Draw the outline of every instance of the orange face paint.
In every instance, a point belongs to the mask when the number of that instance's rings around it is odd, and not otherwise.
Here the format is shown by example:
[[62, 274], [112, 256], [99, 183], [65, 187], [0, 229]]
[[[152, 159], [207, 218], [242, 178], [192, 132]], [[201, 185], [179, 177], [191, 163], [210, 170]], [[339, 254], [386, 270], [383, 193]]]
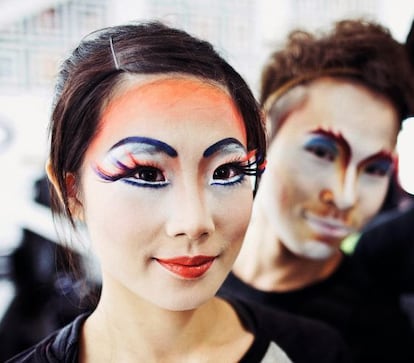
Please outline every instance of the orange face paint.
[[[183, 77], [166, 78], [150, 78], [150, 80], [139, 80], [131, 84], [131, 80], [120, 88], [103, 112], [101, 120], [101, 132], [96, 136], [116, 140], [113, 136], [117, 135], [118, 126], [122, 121], [123, 127], [130, 127], [132, 136], [134, 134], [133, 127], [136, 117], [133, 110], [142, 110], [143, 114], [150, 110], [153, 119], [167, 118], [174, 121], [174, 127], [181, 127], [179, 120], [188, 121], [197, 113], [198, 122], [202, 119], [207, 119], [213, 108], [218, 112], [223, 111], [227, 116], [222, 120], [243, 133], [242, 143], [246, 144], [246, 130], [243, 119], [228, 92], [216, 84], [210, 84], [195, 78]], [[185, 103], [188, 111], [183, 119], [181, 106]], [[113, 122], [106, 122], [109, 118]], [[149, 118], [147, 124], [152, 123]], [[178, 112], [181, 118], [176, 117]], [[206, 124], [207, 130], [210, 125]], [[210, 127], [209, 131], [214, 132]]]
[[91, 243], [99, 259], [104, 278], [110, 276], [110, 295], [116, 299], [126, 287], [144, 307], [151, 303], [168, 310], [188, 310], [198, 307], [213, 296], [230, 270], [240, 248], [250, 217], [253, 198], [250, 177], [250, 166], [247, 160], [246, 133], [243, 120], [227, 92], [220, 87], [195, 78], [179, 76], [157, 77], [128, 80], [120, 86], [102, 113], [99, 131], [86, 152], [82, 169], [79, 194]]

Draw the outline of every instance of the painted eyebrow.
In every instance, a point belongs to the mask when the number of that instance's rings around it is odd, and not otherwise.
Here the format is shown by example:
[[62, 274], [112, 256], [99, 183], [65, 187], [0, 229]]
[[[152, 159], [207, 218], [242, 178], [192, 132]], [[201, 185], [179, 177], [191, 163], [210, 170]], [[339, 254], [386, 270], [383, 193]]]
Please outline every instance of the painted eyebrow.
[[310, 134], [312, 134], [324, 136], [331, 139], [338, 144], [342, 148], [344, 153], [345, 162], [346, 166], [349, 162], [352, 154], [351, 149], [349, 144], [343, 136], [339, 133], [335, 133], [332, 131], [327, 130], [320, 128], [310, 132]]
[[159, 140], [146, 137], [135, 136], [131, 137], [128, 137], [121, 140], [112, 146], [109, 151], [113, 150], [123, 145], [128, 144], [137, 144], [143, 146], [142, 151], [153, 152], [161, 152], [166, 154], [169, 156], [174, 158], [178, 156], [177, 152], [174, 148], [167, 144]]
[[362, 165], [366, 164], [373, 161], [381, 160], [389, 162], [392, 164], [394, 161], [394, 157], [393, 159], [392, 153], [383, 150], [376, 153], [361, 161], [359, 164]]
[[208, 158], [212, 156], [214, 154], [219, 152], [222, 153], [230, 153], [236, 151], [240, 151], [241, 148], [241, 150], [246, 152], [246, 150], [244, 146], [237, 139], [233, 138], [226, 138], [217, 142], [210, 146], [204, 151], [203, 156], [204, 158]]
[[[345, 161], [347, 165], [352, 154], [351, 149], [348, 143], [345, 139], [341, 134], [335, 134], [334, 132], [326, 130], [320, 128], [311, 132], [311, 134], [322, 135], [332, 139], [336, 142], [343, 148], [345, 156]], [[386, 151], [382, 150], [372, 155], [361, 161], [360, 161], [359, 165], [362, 165], [378, 159], [388, 161], [392, 163], [394, 159], [391, 152]]]

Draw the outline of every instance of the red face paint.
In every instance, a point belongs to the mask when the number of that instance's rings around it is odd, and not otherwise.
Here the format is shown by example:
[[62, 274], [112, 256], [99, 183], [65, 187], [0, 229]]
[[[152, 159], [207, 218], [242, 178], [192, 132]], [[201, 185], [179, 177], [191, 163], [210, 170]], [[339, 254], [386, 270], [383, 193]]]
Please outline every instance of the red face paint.
[[348, 164], [351, 158], [352, 154], [351, 148], [349, 144], [340, 132], [335, 132], [331, 130], [327, 130], [322, 128], [319, 128], [312, 132], [312, 134], [316, 134], [324, 136], [333, 140], [339, 147], [341, 149], [344, 162], [344, 166]]

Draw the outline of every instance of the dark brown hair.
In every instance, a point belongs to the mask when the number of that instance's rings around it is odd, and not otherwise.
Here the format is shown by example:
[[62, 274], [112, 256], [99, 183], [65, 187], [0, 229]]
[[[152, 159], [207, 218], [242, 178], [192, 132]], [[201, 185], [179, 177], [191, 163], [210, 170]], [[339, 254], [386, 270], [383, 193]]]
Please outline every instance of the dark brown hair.
[[[210, 43], [196, 38], [181, 30], [169, 27], [158, 22], [151, 22], [110, 27], [93, 33], [86, 37], [63, 63], [57, 80], [55, 101], [50, 126], [51, 139], [50, 154], [50, 163], [60, 191], [52, 190], [52, 208], [55, 214], [65, 215], [74, 227], [75, 225], [68, 203], [71, 193], [65, 180], [69, 172], [77, 176], [83, 160], [85, 152], [97, 131], [102, 110], [116, 87], [128, 75], [170, 74], [174, 73], [194, 76], [222, 86], [228, 91], [243, 118], [247, 135], [247, 149], [257, 151], [258, 165], [264, 160], [266, 151], [265, 136], [260, 109], [247, 84], [237, 72], [215, 51]], [[63, 206], [56, 193], [60, 194]]]
[[336, 22], [331, 32], [318, 34], [313, 34], [300, 30], [296, 30], [290, 33], [285, 46], [272, 54], [262, 72], [260, 102], [264, 104], [273, 93], [294, 79], [304, 80], [295, 84], [303, 84], [316, 78], [327, 74], [353, 78], [374, 91], [382, 94], [392, 102], [396, 109], [401, 121], [414, 112], [414, 99], [413, 70], [409, 63], [405, 47], [394, 39], [388, 29], [374, 22], [359, 19], [357, 20], [345, 20]]

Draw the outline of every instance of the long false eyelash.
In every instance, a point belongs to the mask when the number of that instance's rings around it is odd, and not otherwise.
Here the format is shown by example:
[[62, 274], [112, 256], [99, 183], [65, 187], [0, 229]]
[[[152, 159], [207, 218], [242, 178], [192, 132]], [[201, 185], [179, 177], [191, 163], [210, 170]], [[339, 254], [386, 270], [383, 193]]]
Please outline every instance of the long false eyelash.
[[102, 180], [110, 182], [114, 182], [122, 178], [129, 169], [129, 168], [124, 165], [120, 163], [119, 162], [119, 167], [124, 170], [123, 172], [115, 174], [111, 174], [107, 172], [103, 169], [97, 165], [93, 165], [93, 169], [95, 172]]
[[103, 169], [97, 165], [93, 166], [93, 169], [98, 176], [104, 181], [113, 182], [117, 181], [123, 178], [127, 178], [133, 176], [136, 172], [138, 167], [151, 167], [158, 168], [157, 166], [150, 163], [140, 164], [135, 163], [134, 167], [129, 167], [117, 160], [115, 160], [116, 167], [120, 169], [120, 172], [116, 174], [111, 174]]
[[[239, 170], [242, 174], [250, 176], [261, 176], [265, 170], [267, 161], [260, 155], [256, 153], [256, 150], [252, 150], [241, 160], [236, 160], [232, 162], [228, 163]], [[114, 160], [115, 164], [121, 171], [116, 174], [111, 174], [103, 169], [98, 165], [93, 166], [93, 169], [95, 172], [102, 180], [110, 182], [114, 182], [120, 179], [134, 175], [138, 167], [142, 167], [144, 166], [157, 168], [157, 166], [149, 163], [144, 165], [142, 164], [136, 164], [133, 168], [129, 167], [122, 163], [118, 160]]]
[[266, 160], [258, 154], [257, 154], [256, 150], [251, 150], [246, 156], [243, 160], [233, 163], [235, 167], [239, 168], [243, 174], [251, 176], [255, 176], [257, 177], [263, 174], [266, 166]]
[[227, 163], [223, 165], [231, 166], [233, 168], [238, 170], [241, 174], [249, 176], [253, 176], [257, 177], [261, 175], [264, 171], [266, 162], [262, 161], [259, 165], [254, 158], [256, 151], [254, 150], [249, 152], [246, 156], [242, 157], [243, 158], [238, 157], [234, 160]]

